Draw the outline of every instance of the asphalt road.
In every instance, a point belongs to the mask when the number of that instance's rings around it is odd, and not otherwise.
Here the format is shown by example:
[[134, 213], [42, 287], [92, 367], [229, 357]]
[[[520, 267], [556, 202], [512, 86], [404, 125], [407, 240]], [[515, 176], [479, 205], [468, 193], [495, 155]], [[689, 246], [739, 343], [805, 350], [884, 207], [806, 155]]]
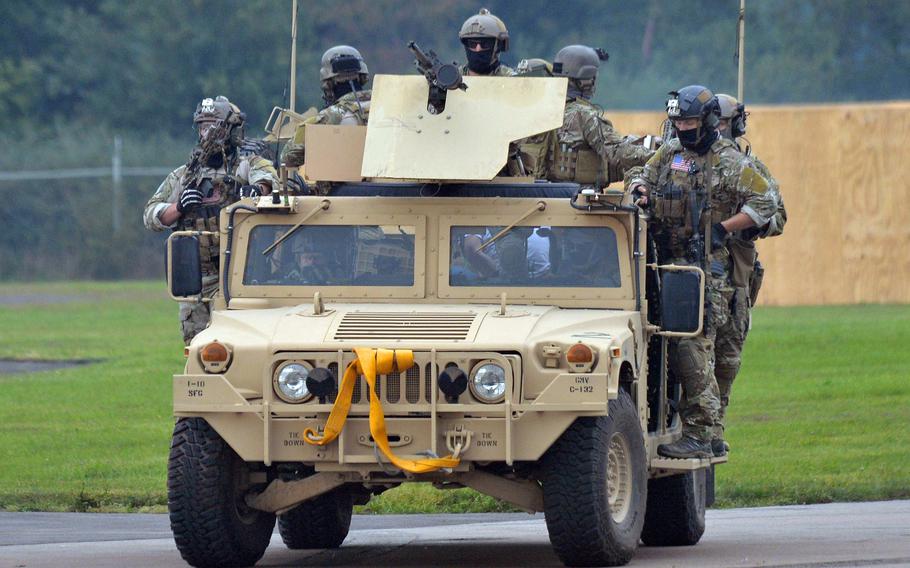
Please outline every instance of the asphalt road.
[[[778, 507], [708, 511], [707, 532], [698, 546], [681, 548], [640, 548], [631, 567], [685, 566], [711, 567], [754, 566], [820, 567], [873, 566], [880, 568], [910, 566], [910, 501]], [[288, 551], [276, 534], [259, 567], [308, 566], [490, 566], [561, 566], [550, 547], [542, 515], [494, 514], [486, 515], [404, 515], [355, 517], [349, 537], [338, 551]], [[29, 513], [0, 513], [0, 568], [78, 567], [185, 567], [173, 545], [166, 515], [132, 515]]]

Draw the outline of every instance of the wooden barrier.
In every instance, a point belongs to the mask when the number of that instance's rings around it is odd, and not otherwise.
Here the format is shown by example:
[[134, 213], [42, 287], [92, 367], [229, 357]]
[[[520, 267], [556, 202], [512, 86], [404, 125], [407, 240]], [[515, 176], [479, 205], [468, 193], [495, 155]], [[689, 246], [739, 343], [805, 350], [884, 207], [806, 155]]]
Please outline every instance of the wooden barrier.
[[[759, 303], [769, 305], [849, 304], [860, 303], [910, 303], [910, 102], [806, 106], [750, 106], [747, 129], [754, 153], [766, 164], [780, 183], [789, 218], [783, 236], [759, 241], [760, 259], [767, 269]], [[657, 112], [606, 112], [621, 134], [658, 133], [664, 114]]]

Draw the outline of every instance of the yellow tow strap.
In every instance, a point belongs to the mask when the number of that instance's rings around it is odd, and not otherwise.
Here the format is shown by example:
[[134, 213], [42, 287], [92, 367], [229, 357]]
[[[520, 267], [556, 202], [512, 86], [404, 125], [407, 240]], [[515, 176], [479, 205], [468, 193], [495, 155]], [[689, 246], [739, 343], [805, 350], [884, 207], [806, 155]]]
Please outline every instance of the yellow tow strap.
[[413, 351], [407, 350], [395, 350], [360, 348], [354, 348], [356, 359], [349, 364], [345, 370], [337, 396], [321, 436], [311, 428], [304, 430], [304, 438], [306, 442], [314, 445], [325, 446], [337, 438], [345, 424], [352, 402], [353, 389], [358, 376], [362, 374], [368, 383], [370, 407], [370, 429], [374, 443], [390, 463], [402, 470], [413, 473], [426, 473], [445, 468], [452, 468], [460, 464], [460, 459], [451, 455], [441, 458], [431, 458], [415, 460], [403, 459], [394, 455], [388, 441], [383, 409], [375, 390], [377, 375], [391, 373], [395, 371], [402, 373], [414, 365]]

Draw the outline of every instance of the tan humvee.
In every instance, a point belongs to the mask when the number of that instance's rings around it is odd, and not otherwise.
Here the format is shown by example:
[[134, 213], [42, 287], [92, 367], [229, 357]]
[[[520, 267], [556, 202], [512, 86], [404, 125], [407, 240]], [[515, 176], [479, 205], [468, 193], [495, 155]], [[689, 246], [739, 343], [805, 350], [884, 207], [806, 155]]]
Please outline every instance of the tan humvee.
[[[673, 460], [657, 457], [656, 446], [679, 436], [678, 387], [666, 370], [667, 337], [698, 333], [703, 302], [703, 275], [696, 269], [647, 266], [646, 221], [622, 191], [583, 191], [576, 185], [497, 176], [508, 160], [509, 142], [561, 126], [566, 79], [466, 77], [466, 91], [450, 91], [441, 112], [428, 112], [426, 81], [421, 77], [376, 76], [369, 127], [307, 127], [305, 179], [330, 189], [322, 195], [275, 195], [241, 201], [222, 212], [222, 291], [212, 302], [212, 324], [190, 344], [185, 371], [173, 380], [175, 427], [169, 467], [169, 503], [176, 542], [186, 561], [198, 566], [254, 564], [264, 553], [277, 516], [281, 537], [290, 548], [340, 547], [348, 531], [353, 505], [403, 483], [428, 480], [440, 488], [470, 487], [529, 511], [544, 511], [553, 547], [567, 565], [624, 564], [633, 556], [640, 539], [649, 545], [696, 544], [704, 529], [704, 508], [712, 496], [711, 460]], [[175, 233], [168, 242], [171, 292], [177, 299], [197, 294], [193, 233]]]

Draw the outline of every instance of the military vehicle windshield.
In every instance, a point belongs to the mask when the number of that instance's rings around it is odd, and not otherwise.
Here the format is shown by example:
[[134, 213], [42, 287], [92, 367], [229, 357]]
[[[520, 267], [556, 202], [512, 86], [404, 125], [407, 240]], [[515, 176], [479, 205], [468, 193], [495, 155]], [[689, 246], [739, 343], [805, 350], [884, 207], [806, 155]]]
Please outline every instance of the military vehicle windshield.
[[289, 237], [267, 254], [263, 254], [264, 250], [290, 229], [292, 225], [261, 225], [251, 229], [243, 284], [251, 286], [264, 285], [309, 286], [410, 286], [414, 285], [415, 241], [415, 227], [399, 225], [306, 225], [299, 228]]
[[613, 288], [621, 286], [620, 272], [616, 236], [612, 229], [605, 227], [527, 226], [515, 227], [500, 237], [494, 238], [505, 227], [487, 226], [452, 226], [450, 236], [451, 243], [449, 285], [456, 287], [608, 287]]

